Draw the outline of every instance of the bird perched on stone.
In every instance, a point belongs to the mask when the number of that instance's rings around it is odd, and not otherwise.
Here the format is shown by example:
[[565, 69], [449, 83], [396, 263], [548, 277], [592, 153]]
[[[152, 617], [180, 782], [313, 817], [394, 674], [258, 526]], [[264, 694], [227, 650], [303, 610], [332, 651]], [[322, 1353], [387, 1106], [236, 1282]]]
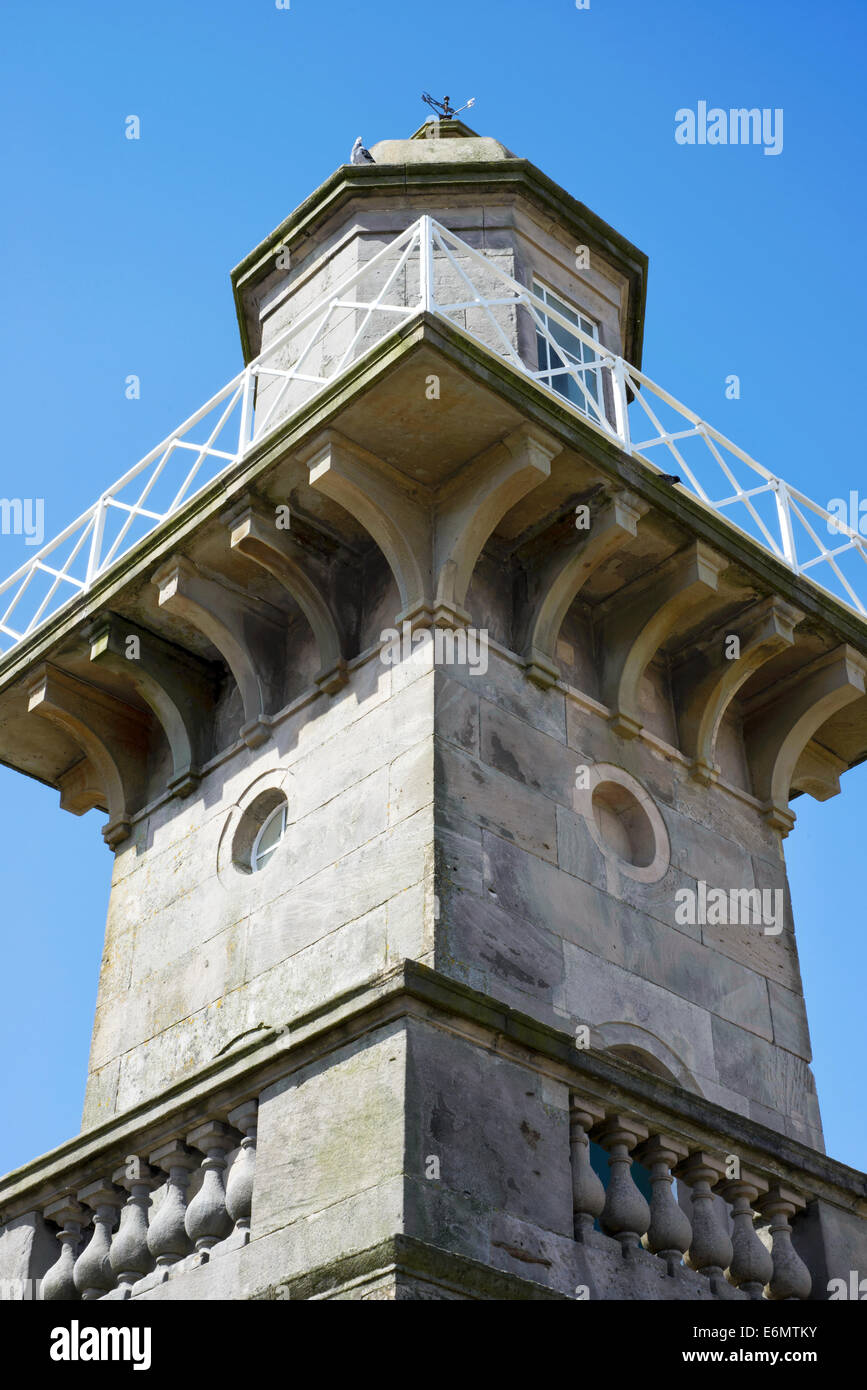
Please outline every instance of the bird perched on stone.
[[367, 148], [363, 146], [362, 137], [359, 136], [355, 142], [351, 154], [351, 164], [356, 165], [376, 162]]
[[659, 480], [667, 483], [673, 486], [680, 483], [680, 476], [666, 473], [660, 473], [658, 476]]

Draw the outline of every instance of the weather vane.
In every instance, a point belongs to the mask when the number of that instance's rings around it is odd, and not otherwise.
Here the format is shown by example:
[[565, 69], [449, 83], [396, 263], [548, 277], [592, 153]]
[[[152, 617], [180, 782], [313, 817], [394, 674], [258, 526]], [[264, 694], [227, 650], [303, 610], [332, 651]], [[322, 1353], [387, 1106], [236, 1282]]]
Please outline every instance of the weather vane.
[[422, 93], [422, 100], [437, 112], [439, 120], [450, 120], [457, 116], [462, 111], [471, 107], [475, 104], [475, 98], [471, 98], [460, 108], [456, 110], [450, 106], [450, 97], [445, 96], [443, 102], [439, 102], [427, 93]]

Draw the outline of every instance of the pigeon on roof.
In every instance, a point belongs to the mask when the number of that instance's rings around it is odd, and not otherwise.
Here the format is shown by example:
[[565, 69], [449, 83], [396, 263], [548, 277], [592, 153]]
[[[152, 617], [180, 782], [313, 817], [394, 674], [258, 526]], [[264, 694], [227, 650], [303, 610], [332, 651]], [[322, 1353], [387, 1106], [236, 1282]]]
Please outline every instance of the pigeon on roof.
[[351, 154], [351, 164], [356, 165], [376, 162], [373, 158], [368, 149], [362, 144], [362, 137], [359, 136], [355, 142]]

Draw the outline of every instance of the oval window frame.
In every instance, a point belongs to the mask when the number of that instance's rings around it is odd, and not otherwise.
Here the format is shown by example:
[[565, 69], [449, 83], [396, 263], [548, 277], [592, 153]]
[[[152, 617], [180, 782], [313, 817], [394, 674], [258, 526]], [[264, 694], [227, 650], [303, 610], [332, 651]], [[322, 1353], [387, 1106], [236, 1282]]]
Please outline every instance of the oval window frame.
[[[573, 807], [584, 819], [591, 837], [605, 858], [625, 876], [643, 883], [655, 883], [664, 877], [670, 865], [670, 842], [667, 829], [660, 811], [652, 797], [638, 780], [619, 766], [608, 763], [597, 763], [588, 765], [588, 787], [574, 791]], [[634, 864], [619, 855], [606, 840], [599, 827], [593, 805], [594, 792], [610, 782], [630, 793], [639, 804], [647, 819], [654, 841], [654, 855], [646, 865]]]

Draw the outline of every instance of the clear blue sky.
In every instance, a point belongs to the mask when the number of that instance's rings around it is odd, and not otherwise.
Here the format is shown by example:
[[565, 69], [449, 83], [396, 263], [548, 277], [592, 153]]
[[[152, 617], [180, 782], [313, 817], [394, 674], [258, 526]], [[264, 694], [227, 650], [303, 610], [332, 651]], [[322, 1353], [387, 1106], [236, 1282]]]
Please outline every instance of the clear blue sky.
[[[0, 81], [3, 164], [2, 496], [43, 496], [50, 537], [239, 369], [241, 359], [228, 270], [341, 162], [359, 132], [367, 142], [410, 134], [428, 114], [419, 92], [478, 99], [470, 124], [530, 159], [649, 253], [650, 261], [644, 370], [765, 463], [821, 502], [866, 484], [857, 404], [863, 399], [865, 294], [864, 82], [867, 9], [862, 0], [734, 0], [715, 5], [688, 0], [595, 0], [582, 12], [569, 0], [440, 0], [431, 7], [394, 0], [294, 0], [285, 12], [269, 0], [152, 1], [137, 4], [5, 0]], [[0, 767], [0, 914], [4, 987], [0, 1027], [0, 1172], [27, 1160], [78, 1132], [111, 866], [95, 812], [79, 820], [59, 810], [57, 793]], [[861, 1080], [867, 1054], [862, 869], [867, 773], [862, 766], [845, 777], [843, 795], [823, 805], [799, 797], [797, 827], [786, 844], [828, 1151], [836, 1158], [867, 1168], [867, 1112]], [[674, 140], [675, 110], [707, 105], [784, 108], [784, 150], [775, 158], [751, 147], [680, 147]], [[0, 536], [0, 576], [33, 554], [16, 536]], [[730, 372], [741, 377], [741, 400], [726, 400], [723, 381]], [[124, 139], [124, 117], [141, 118], [141, 141]], [[124, 379], [141, 377], [141, 400], [125, 400]]]

